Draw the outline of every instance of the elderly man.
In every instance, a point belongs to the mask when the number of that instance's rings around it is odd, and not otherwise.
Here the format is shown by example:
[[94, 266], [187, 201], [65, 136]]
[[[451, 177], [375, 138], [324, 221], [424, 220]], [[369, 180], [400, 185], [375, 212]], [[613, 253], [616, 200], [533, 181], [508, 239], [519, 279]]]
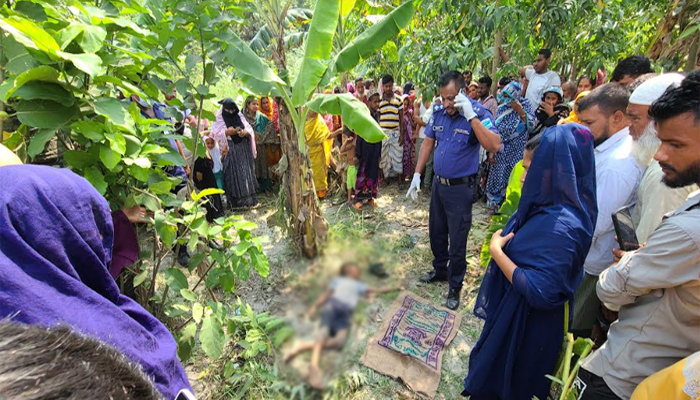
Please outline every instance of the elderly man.
[[642, 177], [637, 193], [637, 202], [632, 217], [635, 224], [637, 238], [640, 243], [646, 242], [649, 236], [662, 220], [665, 214], [674, 210], [686, 201], [687, 196], [699, 188], [694, 183], [685, 187], [671, 188], [662, 183], [663, 174], [659, 163], [652, 158], [660, 146], [654, 122], [649, 118], [649, 108], [669, 87], [680, 84], [683, 79], [682, 74], [668, 73], [651, 78], [637, 87], [630, 97], [627, 109], [627, 114], [631, 121], [630, 134], [634, 140], [632, 152], [636, 160], [645, 171]]
[[[603, 272], [597, 285], [597, 294], [602, 301], [620, 306], [620, 319], [611, 326], [608, 341], [584, 361], [575, 384], [579, 388], [580, 400], [608, 400], [629, 399], [635, 388], [647, 377], [700, 350], [700, 193], [696, 192], [683, 204], [665, 218], [652, 234], [644, 247], [624, 255], [620, 262]], [[688, 75], [679, 87], [668, 90], [652, 104], [649, 114], [655, 122], [661, 144], [654, 157], [662, 169], [664, 182], [668, 187], [677, 188], [700, 183], [700, 72], [696, 71]]]
[[443, 103], [433, 107], [433, 113], [425, 130], [426, 137], [420, 152], [416, 170], [406, 197], [417, 198], [417, 193], [420, 189], [421, 177], [431, 153], [435, 148], [434, 161], [434, 177], [429, 214], [429, 234], [433, 256], [433, 270], [420, 277], [422, 283], [433, 283], [439, 281], [449, 281], [449, 290], [445, 306], [453, 310], [459, 307], [461, 289], [466, 270], [466, 252], [467, 240], [471, 225], [473, 195], [479, 163], [479, 151], [482, 145], [488, 152], [496, 152], [500, 147], [500, 139], [491, 113], [480, 103], [459, 93], [464, 86], [463, 76], [457, 71], [449, 71], [442, 75], [439, 81], [440, 93]]
[[594, 136], [595, 150], [598, 215], [592, 243], [584, 265], [585, 275], [582, 282], [575, 295], [572, 330], [581, 336], [589, 336], [600, 309], [600, 302], [595, 293], [595, 287], [599, 274], [613, 263], [612, 249], [617, 248], [611, 214], [620, 208], [634, 203], [636, 191], [642, 174], [642, 170], [631, 155], [632, 141], [628, 128], [629, 120], [626, 115], [629, 93], [626, 89], [615, 83], [609, 83], [594, 90], [580, 101], [578, 115], [582, 124], [588, 126]]

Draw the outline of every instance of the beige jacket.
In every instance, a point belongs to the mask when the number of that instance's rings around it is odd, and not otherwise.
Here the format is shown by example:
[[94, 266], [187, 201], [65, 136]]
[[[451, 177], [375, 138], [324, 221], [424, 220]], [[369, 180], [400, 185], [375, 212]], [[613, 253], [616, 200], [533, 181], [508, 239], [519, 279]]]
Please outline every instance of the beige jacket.
[[621, 306], [618, 320], [611, 326], [607, 342], [583, 362], [583, 368], [603, 378], [612, 391], [623, 399], [629, 399], [637, 385], [649, 376], [700, 350], [700, 205], [700, 192], [695, 192], [687, 202], [665, 218], [649, 238], [646, 246], [634, 252], [627, 253], [620, 262], [601, 273], [597, 288], [597, 294], [601, 301]]

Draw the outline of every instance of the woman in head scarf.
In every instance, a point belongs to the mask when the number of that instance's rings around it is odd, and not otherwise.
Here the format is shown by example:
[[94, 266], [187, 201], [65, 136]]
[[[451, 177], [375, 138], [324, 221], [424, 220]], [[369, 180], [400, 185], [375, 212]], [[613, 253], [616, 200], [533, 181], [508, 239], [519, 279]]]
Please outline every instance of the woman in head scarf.
[[551, 382], [544, 375], [553, 373], [564, 334], [566, 303], [571, 301], [583, 275], [583, 265], [591, 243], [597, 215], [593, 138], [589, 130], [577, 124], [567, 124], [546, 129], [525, 174], [519, 207], [508, 221], [503, 232], [497, 231], [491, 240], [490, 251], [492, 258], [481, 285], [474, 311], [477, 316], [486, 320], [481, 335], [470, 356], [469, 369], [462, 394], [474, 400], [485, 399], [529, 400], [536, 396], [541, 399], [548, 398]]
[[579, 102], [580, 104], [581, 99], [588, 95], [591, 91], [583, 91], [577, 95], [573, 103], [573, 111], [570, 112], [568, 117], [558, 121], [558, 124], [575, 123], [580, 123], [580, 121], [577, 114], [578, 110]]
[[266, 155], [267, 151], [267, 147], [262, 139], [265, 131], [273, 131], [272, 123], [268, 123], [267, 117], [262, 116], [263, 122], [259, 124], [258, 101], [256, 97], [252, 96], [248, 96], [244, 103], [243, 114], [249, 125], [253, 127], [255, 133], [256, 149], [262, 156], [255, 158], [255, 169], [256, 177], [260, 185], [262, 191], [271, 191], [272, 187], [267, 159]]
[[110, 272], [113, 262], [115, 229], [107, 202], [87, 181], [68, 170], [34, 165], [12, 165], [0, 167], [0, 186], [15, 189], [0, 191], [0, 319], [9, 318], [12, 322], [49, 327], [65, 324], [81, 333], [98, 339], [116, 348], [133, 362], [139, 364], [165, 398], [174, 400], [181, 390], [191, 391], [187, 376], [176, 355], [177, 345], [167, 328], [133, 300], [121, 294]]
[[509, 176], [516, 163], [522, 159], [523, 151], [528, 138], [528, 133], [534, 124], [534, 111], [528, 100], [521, 96], [522, 89], [519, 82], [511, 80], [498, 95], [498, 101], [499, 105], [496, 118], [496, 126], [501, 137], [501, 150], [496, 154], [491, 156], [494, 161], [488, 172], [488, 178], [486, 186], [487, 206], [491, 212], [497, 212], [504, 198]]
[[329, 142], [330, 132], [323, 118], [317, 113], [313, 111], [309, 111], [305, 125], [305, 134], [313, 176], [314, 185], [318, 198], [323, 199], [326, 195], [328, 186], [327, 182], [328, 168], [330, 164], [330, 153], [331, 147]]
[[[215, 140], [209, 136], [203, 136], [202, 140], [207, 148], [205, 157], [198, 157], [195, 161], [193, 170], [194, 174], [193, 179], [195, 186], [198, 190], [213, 189], [219, 188], [219, 181], [224, 179], [221, 172], [223, 166], [222, 163], [222, 157]], [[206, 218], [210, 223], [215, 219], [224, 215], [222, 202], [220, 194], [215, 194], [207, 197], [205, 205], [207, 212]]]
[[225, 135], [228, 149], [224, 157], [223, 165], [225, 190], [230, 208], [247, 208], [256, 206], [258, 202], [256, 193], [257, 187], [254, 164], [257, 153], [253, 129], [232, 99], [227, 98], [219, 102], [221, 108], [213, 128], [214, 134]]
[[279, 133], [279, 117], [277, 105], [270, 97], [260, 97], [259, 102], [257, 124], [257, 129], [262, 133], [261, 142], [266, 145], [266, 155], [268, 167], [272, 167], [278, 164], [282, 156]]
[[553, 86], [545, 90], [542, 97], [542, 102], [535, 112], [536, 122], [535, 126], [530, 135], [530, 138], [541, 132], [545, 128], [556, 125], [562, 120], [568, 117], [571, 110], [563, 101], [563, 90], [558, 86]]

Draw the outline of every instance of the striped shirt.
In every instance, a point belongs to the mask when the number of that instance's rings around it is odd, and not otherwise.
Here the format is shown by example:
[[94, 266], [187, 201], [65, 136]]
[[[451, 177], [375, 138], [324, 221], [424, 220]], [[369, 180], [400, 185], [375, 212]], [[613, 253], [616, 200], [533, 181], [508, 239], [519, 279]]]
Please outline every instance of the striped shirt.
[[394, 131], [399, 129], [400, 120], [399, 116], [399, 112], [403, 107], [403, 102], [396, 94], [389, 100], [382, 98], [380, 102], [378, 111], [379, 113], [379, 126], [385, 131]]

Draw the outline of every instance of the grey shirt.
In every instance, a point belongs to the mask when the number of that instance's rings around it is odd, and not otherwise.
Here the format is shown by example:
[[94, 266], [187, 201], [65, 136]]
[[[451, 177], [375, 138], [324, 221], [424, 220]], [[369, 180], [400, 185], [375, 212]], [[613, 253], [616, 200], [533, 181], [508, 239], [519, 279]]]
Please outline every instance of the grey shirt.
[[602, 377], [613, 392], [623, 399], [629, 399], [637, 385], [649, 376], [700, 350], [700, 207], [692, 208], [700, 204], [700, 192], [696, 192], [677, 210], [667, 215], [658, 227], [650, 236], [646, 246], [634, 252], [629, 252], [615, 265], [602, 272], [597, 287], [597, 294], [601, 301], [621, 306], [618, 320], [611, 325], [607, 342], [583, 362], [582, 367], [588, 371]]
[[331, 298], [341, 302], [353, 309], [356, 307], [360, 297], [366, 293], [368, 289], [367, 285], [357, 280], [345, 277], [337, 277], [332, 280], [330, 284], [330, 288], [332, 292]]

